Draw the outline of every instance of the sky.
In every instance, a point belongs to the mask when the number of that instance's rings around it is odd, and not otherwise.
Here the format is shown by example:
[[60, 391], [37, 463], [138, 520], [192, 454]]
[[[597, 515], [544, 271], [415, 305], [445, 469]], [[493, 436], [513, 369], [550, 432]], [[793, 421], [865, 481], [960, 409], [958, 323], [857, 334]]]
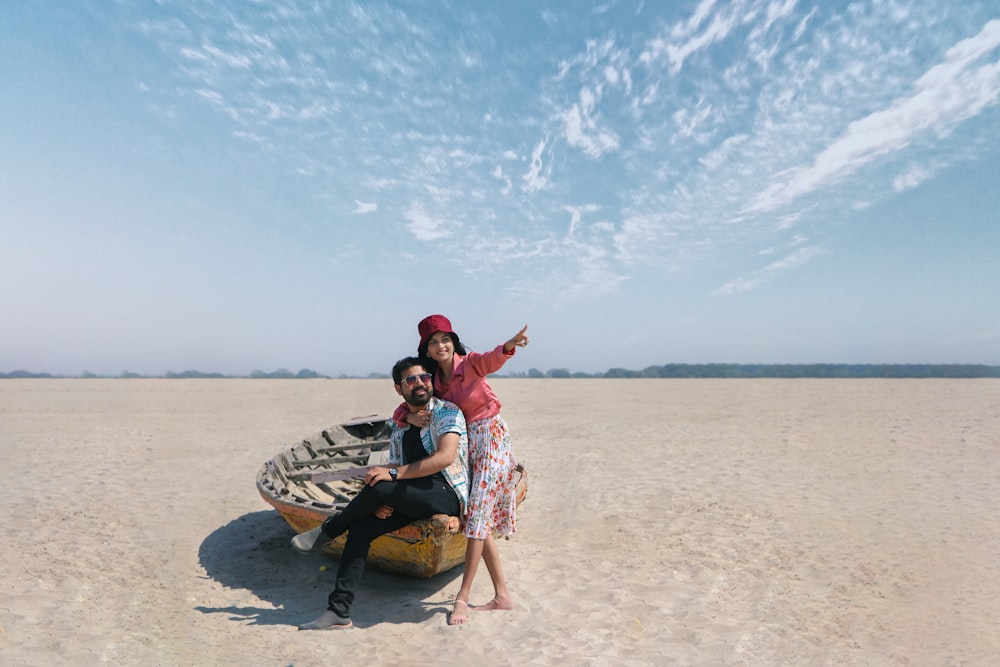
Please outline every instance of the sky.
[[419, 319], [445, 313], [470, 349], [488, 351], [527, 324], [531, 343], [504, 366], [511, 373], [561, 368], [590, 373], [676, 363], [1000, 363], [1000, 8], [995, 1], [702, 0], [667, 2], [450, 2], [15, 0], [0, 5], [0, 371], [152, 375], [189, 370], [230, 374], [305, 368], [333, 376], [388, 372], [394, 361], [415, 351]]

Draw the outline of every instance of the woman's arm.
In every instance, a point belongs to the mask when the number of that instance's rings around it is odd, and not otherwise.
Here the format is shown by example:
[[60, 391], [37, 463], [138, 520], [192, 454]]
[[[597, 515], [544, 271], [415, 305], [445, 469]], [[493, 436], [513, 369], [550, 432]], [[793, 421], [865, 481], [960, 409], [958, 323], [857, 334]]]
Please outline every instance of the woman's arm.
[[484, 377], [499, 370], [514, 353], [516, 347], [526, 347], [530, 339], [526, 334], [527, 326], [526, 324], [518, 333], [490, 352], [479, 354], [471, 351], [466, 357], [466, 361], [478, 375]]
[[525, 332], [529, 325], [525, 325], [519, 332], [505, 342], [503, 346], [504, 352], [511, 355], [516, 347], [524, 347], [528, 345], [529, 339]]

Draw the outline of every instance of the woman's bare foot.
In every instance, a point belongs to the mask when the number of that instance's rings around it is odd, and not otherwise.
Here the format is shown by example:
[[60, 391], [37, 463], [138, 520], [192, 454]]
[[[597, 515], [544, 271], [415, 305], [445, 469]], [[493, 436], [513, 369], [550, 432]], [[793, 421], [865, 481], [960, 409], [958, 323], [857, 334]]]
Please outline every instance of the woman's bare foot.
[[476, 605], [471, 608], [475, 611], [513, 610], [514, 606], [513, 601], [508, 598], [502, 600], [498, 597], [483, 605]]
[[460, 625], [466, 623], [468, 619], [469, 604], [463, 600], [455, 599], [454, 608], [449, 620], [449, 625]]

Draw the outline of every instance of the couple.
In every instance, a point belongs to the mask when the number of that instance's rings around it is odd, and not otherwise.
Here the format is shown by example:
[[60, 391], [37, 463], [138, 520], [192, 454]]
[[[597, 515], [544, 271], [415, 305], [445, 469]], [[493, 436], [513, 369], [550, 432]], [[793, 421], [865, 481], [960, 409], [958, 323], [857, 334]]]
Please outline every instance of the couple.
[[502, 367], [518, 348], [528, 345], [527, 326], [492, 351], [482, 354], [467, 352], [446, 316], [433, 314], [417, 324], [420, 337], [418, 356], [401, 359], [391, 370], [396, 391], [404, 400], [394, 414], [388, 467], [375, 466], [368, 468], [363, 489], [344, 509], [317, 528], [293, 537], [292, 544], [297, 551], [308, 552], [320, 543], [348, 532], [333, 591], [328, 598], [328, 610], [314, 620], [298, 627], [307, 631], [351, 627], [350, 608], [365, 568], [369, 547], [375, 538], [437, 513], [463, 516], [463, 532], [468, 539], [462, 581], [448, 624], [465, 624], [470, 608], [469, 597], [480, 559], [484, 559], [495, 590], [494, 599], [476, 610], [510, 610], [514, 604], [505, 582], [493, 533], [513, 534], [516, 521], [515, 464], [506, 424], [499, 414], [500, 404], [485, 378]]

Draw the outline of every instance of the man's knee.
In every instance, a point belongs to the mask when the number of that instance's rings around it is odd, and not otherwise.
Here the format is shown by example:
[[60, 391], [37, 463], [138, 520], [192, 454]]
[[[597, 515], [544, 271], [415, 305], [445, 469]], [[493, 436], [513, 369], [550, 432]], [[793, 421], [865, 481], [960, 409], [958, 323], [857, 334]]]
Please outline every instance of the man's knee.
[[392, 499], [397, 492], [397, 489], [401, 486], [399, 482], [384, 481], [378, 483], [373, 486], [366, 486], [364, 490], [369, 496], [380, 504], [385, 505], [390, 505]]

